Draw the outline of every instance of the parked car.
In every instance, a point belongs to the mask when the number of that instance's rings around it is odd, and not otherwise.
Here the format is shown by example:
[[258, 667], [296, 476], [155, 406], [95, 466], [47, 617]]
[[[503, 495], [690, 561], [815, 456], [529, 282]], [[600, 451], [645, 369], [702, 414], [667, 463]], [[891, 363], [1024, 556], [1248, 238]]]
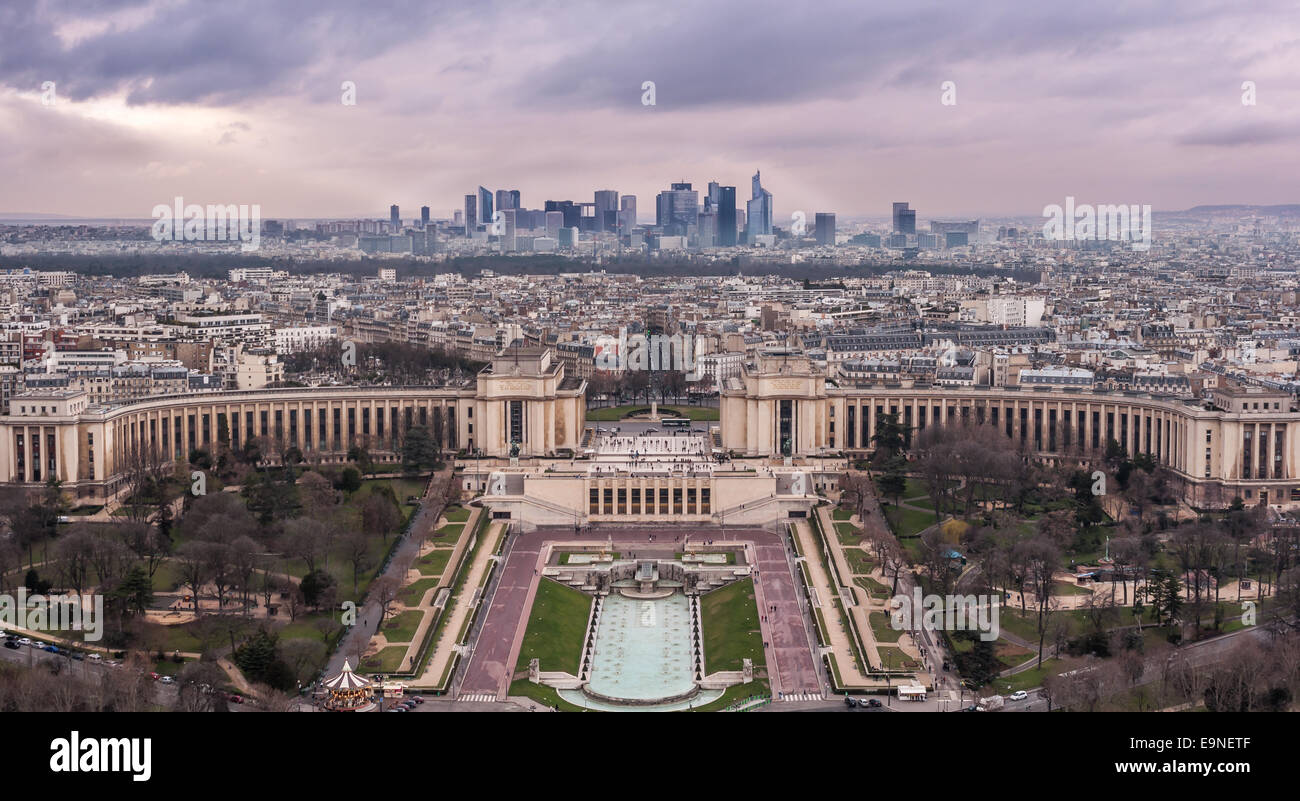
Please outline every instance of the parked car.
[[47, 652], [56, 654], [60, 653], [60, 649], [56, 646], [51, 644], [44, 646], [43, 650]]
[[148, 677], [152, 680], [158, 680], [161, 678], [160, 674], [155, 672], [149, 672]]
[[103, 662], [103, 657], [99, 654], [95, 653], [91, 653], [86, 657], [89, 661], [94, 662]]
[[33, 646], [33, 641], [27, 637], [23, 637], [18, 640], [19, 645], [24, 646]]
[[165, 675], [160, 677], [159, 681], [163, 684], [174, 684], [175, 680], [171, 675]]
[[880, 700], [873, 698], [866, 700], [866, 706], [873, 708], [879, 708], [883, 706]]
[[1008, 696], [1009, 700], [1016, 701], [1023, 700], [1028, 697], [1028, 692], [1021, 690], [1012, 693]]
[[70, 653], [70, 657], [74, 660], [79, 661], [85, 661], [86, 657], [83, 653], [74, 651]]
[[242, 696], [238, 694], [232, 693], [227, 696], [227, 701], [231, 703], [239, 704], [243, 704], [244, 700]]
[[850, 696], [845, 696], [844, 702], [847, 707], [852, 708], [856, 708], [858, 705], [856, 700]]
[[20, 649], [21, 646], [19, 644], [16, 640], [6, 639], [4, 643], [4, 647], [16, 650]]
[[425, 699], [420, 696], [415, 696], [410, 700], [413, 700], [417, 705], [425, 703]]

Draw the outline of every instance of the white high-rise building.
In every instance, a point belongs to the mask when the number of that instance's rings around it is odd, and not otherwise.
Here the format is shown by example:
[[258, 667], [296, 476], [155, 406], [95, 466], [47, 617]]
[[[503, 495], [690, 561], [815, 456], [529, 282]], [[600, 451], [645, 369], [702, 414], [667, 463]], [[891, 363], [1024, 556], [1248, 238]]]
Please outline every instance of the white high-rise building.
[[557, 211], [545, 212], [546, 237], [559, 240], [559, 230], [563, 227], [564, 219], [563, 212]]

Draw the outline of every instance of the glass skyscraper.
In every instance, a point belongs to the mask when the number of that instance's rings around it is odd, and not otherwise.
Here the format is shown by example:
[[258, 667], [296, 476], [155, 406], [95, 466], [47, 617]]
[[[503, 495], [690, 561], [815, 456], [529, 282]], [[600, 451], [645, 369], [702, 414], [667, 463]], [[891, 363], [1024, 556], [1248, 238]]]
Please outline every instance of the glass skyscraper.
[[696, 225], [698, 210], [698, 192], [692, 189], [692, 183], [672, 183], [669, 190], [658, 193], [656, 205], [656, 224], [667, 235], [686, 236], [689, 228]]
[[834, 213], [816, 213], [815, 218], [815, 234], [818, 245], [827, 246], [834, 246], [836, 243], [836, 218]]
[[737, 230], [736, 186], [721, 186], [719, 190], [717, 205], [717, 243], [719, 247], [731, 247], [737, 245]]
[[916, 211], [909, 209], [909, 202], [896, 202], [892, 204], [893, 214], [893, 229], [894, 233], [905, 234], [916, 234]]
[[773, 233], [773, 218], [772, 197], [771, 193], [761, 187], [760, 172], [756, 172], [752, 179], [752, 197], [747, 203], [748, 233], [751, 237], [757, 235], [769, 235]]
[[597, 190], [594, 194], [594, 214], [596, 230], [600, 231], [609, 230], [606, 224], [609, 214], [617, 215], [619, 198], [618, 192], [614, 190]]
[[485, 225], [490, 225], [494, 220], [494, 208], [493, 193], [489, 190], [479, 185], [478, 190], [478, 203], [479, 221]]
[[466, 237], [472, 237], [478, 223], [477, 206], [477, 197], [473, 194], [468, 194], [464, 196], [464, 224]]

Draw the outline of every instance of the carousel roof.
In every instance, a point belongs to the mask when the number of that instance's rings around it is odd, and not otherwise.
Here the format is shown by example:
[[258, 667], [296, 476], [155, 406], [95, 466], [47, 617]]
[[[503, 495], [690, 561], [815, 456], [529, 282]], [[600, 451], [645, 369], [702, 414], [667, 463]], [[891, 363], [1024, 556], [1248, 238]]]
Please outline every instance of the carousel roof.
[[324, 682], [324, 686], [329, 690], [340, 691], [358, 690], [370, 686], [371, 681], [354, 673], [349, 662], [346, 658], [343, 667], [340, 673]]

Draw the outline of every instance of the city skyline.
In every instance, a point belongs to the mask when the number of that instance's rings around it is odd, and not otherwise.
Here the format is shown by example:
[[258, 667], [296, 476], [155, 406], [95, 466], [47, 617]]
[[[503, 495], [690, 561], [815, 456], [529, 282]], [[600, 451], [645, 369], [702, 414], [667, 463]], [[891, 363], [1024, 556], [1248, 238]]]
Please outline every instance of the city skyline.
[[[670, 179], [738, 185], [761, 167], [779, 228], [795, 210], [875, 217], [898, 196], [935, 217], [1030, 215], [1068, 195], [1096, 202], [1149, 203], [1159, 211], [1222, 203], [1293, 203], [1300, 83], [1292, 74], [1298, 28], [1282, 3], [1259, 3], [1174, 15], [1175, 6], [1044, 9], [1010, 2], [970, 8], [847, 5], [818, 13], [836, 25], [815, 25], [797, 10], [773, 5], [756, 14], [739, 5], [603, 9], [591, 25], [572, 26], [512, 2], [469, 14], [455, 6], [373, 6], [359, 29], [340, 6], [133, 4], [91, 12], [55, 4], [5, 11], [0, 62], [0, 164], [10, 179], [0, 191], [0, 212], [144, 219], [154, 205], [180, 195], [202, 203], [259, 203], [266, 217], [335, 218], [429, 205], [442, 217], [475, 185], [517, 188], [529, 206], [547, 197], [585, 200], [600, 187], [651, 199]], [[1257, 87], [1256, 105], [1242, 104], [1245, 81]], [[654, 82], [654, 105], [644, 105], [646, 81]], [[956, 105], [942, 103], [948, 80]]]

